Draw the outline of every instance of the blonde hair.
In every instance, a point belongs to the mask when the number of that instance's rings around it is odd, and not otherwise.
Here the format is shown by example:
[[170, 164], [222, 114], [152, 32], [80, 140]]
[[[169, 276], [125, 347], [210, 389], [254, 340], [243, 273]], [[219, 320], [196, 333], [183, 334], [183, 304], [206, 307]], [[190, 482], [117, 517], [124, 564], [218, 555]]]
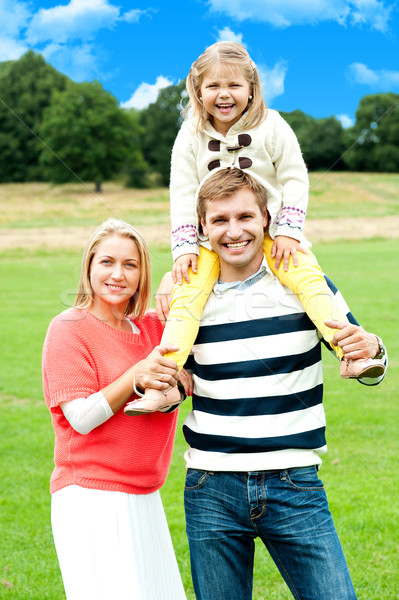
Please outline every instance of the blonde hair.
[[244, 111], [245, 117], [242, 129], [250, 129], [259, 125], [267, 115], [267, 107], [262, 95], [260, 79], [256, 67], [245, 48], [237, 42], [222, 41], [214, 44], [205, 50], [192, 65], [186, 80], [186, 88], [190, 99], [182, 114], [186, 119], [191, 112], [197, 126], [197, 132], [203, 131], [206, 121], [211, 117], [205, 110], [200, 100], [202, 83], [207, 73], [218, 65], [227, 64], [238, 68], [250, 86], [252, 98]]
[[260, 210], [262, 214], [267, 208], [267, 192], [265, 187], [250, 174], [240, 169], [233, 167], [229, 167], [218, 170], [207, 178], [200, 188], [197, 199], [197, 210], [199, 218], [205, 221], [206, 215], [206, 205], [207, 201], [218, 200], [229, 198], [242, 189], [248, 189], [253, 192]]
[[138, 320], [142, 318], [148, 306], [151, 292], [151, 277], [149, 251], [146, 242], [140, 233], [131, 225], [121, 220], [113, 219], [109, 219], [96, 229], [89, 240], [83, 253], [82, 260], [81, 274], [74, 306], [82, 308], [89, 308], [93, 301], [94, 292], [90, 280], [90, 273], [92, 261], [99, 245], [104, 239], [114, 236], [118, 236], [131, 239], [135, 243], [139, 253], [140, 259], [140, 275], [138, 287], [134, 295], [130, 298], [125, 311], [125, 315], [134, 315]]

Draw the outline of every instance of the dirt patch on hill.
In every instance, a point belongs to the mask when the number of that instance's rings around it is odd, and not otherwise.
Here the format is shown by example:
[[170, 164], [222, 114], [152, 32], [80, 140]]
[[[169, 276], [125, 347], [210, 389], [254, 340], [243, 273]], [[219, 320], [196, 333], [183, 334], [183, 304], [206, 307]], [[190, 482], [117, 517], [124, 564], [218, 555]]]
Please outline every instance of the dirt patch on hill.
[[[399, 239], [399, 216], [388, 216], [372, 219], [362, 218], [330, 219], [308, 220], [306, 224], [306, 236], [313, 242], [327, 242], [340, 239], [345, 240], [352, 240], [377, 237], [395, 239]], [[17, 248], [28, 249], [66, 249], [77, 250], [82, 249], [93, 230], [92, 227], [63, 227], [57, 228], [2, 229], [0, 233], [0, 251]], [[140, 230], [149, 244], [161, 244], [170, 245], [170, 225], [157, 225], [156, 227], [150, 226], [141, 226]]]

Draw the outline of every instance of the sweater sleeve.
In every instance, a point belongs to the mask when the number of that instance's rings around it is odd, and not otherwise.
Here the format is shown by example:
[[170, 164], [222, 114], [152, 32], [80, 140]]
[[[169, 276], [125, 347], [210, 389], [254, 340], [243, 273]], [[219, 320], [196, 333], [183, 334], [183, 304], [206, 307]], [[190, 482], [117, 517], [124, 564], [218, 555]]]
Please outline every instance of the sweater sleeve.
[[274, 111], [272, 122], [272, 129], [270, 143], [270, 154], [276, 169], [277, 180], [282, 190], [282, 205], [276, 219], [276, 228], [275, 235], [289, 236], [302, 241], [304, 224], [308, 201], [309, 187], [308, 174], [297, 138], [289, 125], [278, 113]]
[[179, 256], [190, 253], [199, 254], [196, 206], [196, 192], [199, 185], [198, 169], [194, 149], [195, 134], [189, 122], [184, 122], [175, 141], [172, 153], [171, 166], [170, 195], [170, 204], [172, 231], [171, 243], [173, 259], [176, 260]]
[[[355, 318], [340, 291], [328, 276], [324, 275], [324, 277], [328, 286], [334, 295], [337, 305], [346, 316], [349, 322], [352, 324], [361, 326]], [[363, 385], [370, 386], [379, 385], [385, 377], [385, 372], [383, 375], [372, 378], [364, 378], [356, 380]], [[383, 359], [386, 370], [388, 366], [388, 352], [383, 344], [384, 354]], [[329, 343], [322, 339], [322, 341], [328, 350], [332, 352], [335, 358], [338, 358]]]
[[43, 351], [43, 381], [45, 398], [49, 408], [54, 408], [62, 402], [66, 402], [81, 397], [86, 397], [99, 391], [99, 383], [94, 362], [83, 334], [84, 327], [81, 322], [66, 312], [55, 318], [50, 325], [45, 341]]

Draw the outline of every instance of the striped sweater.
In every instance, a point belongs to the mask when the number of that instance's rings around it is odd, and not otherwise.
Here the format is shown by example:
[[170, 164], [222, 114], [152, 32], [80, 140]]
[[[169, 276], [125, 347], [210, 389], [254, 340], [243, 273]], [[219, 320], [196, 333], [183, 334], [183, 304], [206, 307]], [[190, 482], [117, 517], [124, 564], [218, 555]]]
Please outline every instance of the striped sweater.
[[184, 435], [190, 447], [185, 454], [187, 468], [217, 471], [250, 471], [288, 468], [321, 464], [321, 457], [327, 450], [325, 435], [325, 416], [323, 406], [323, 385], [320, 337], [296, 296], [264, 268], [263, 273], [248, 282], [224, 289], [217, 284], [206, 305], [191, 358], [194, 382], [193, 407], [183, 426]]

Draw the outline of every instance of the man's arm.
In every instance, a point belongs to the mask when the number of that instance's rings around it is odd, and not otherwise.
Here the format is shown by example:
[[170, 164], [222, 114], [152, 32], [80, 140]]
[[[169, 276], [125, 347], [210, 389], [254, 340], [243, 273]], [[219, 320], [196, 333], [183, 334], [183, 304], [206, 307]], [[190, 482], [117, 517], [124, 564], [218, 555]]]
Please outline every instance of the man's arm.
[[[341, 347], [346, 359], [350, 360], [374, 358], [381, 358], [384, 362], [386, 368], [388, 365], [388, 358], [386, 350], [381, 340], [374, 334], [365, 331], [360, 326], [349, 323], [338, 323], [335, 321], [325, 321], [326, 326], [340, 330], [334, 335], [332, 343]], [[366, 385], [375, 385], [381, 382], [386, 374], [376, 378], [364, 378], [358, 381]]]
[[332, 342], [336, 346], [340, 346], [346, 359], [350, 359], [354, 360], [359, 359], [375, 358], [380, 352], [378, 337], [363, 330], [360, 326], [348, 323], [341, 323], [334, 321], [325, 321], [325, 325], [334, 329], [340, 329], [334, 336]]
[[156, 310], [158, 317], [162, 323], [165, 323], [167, 319], [169, 313], [172, 295], [172, 291], [174, 286], [171, 273], [169, 270], [162, 278], [156, 293], [155, 298]]

